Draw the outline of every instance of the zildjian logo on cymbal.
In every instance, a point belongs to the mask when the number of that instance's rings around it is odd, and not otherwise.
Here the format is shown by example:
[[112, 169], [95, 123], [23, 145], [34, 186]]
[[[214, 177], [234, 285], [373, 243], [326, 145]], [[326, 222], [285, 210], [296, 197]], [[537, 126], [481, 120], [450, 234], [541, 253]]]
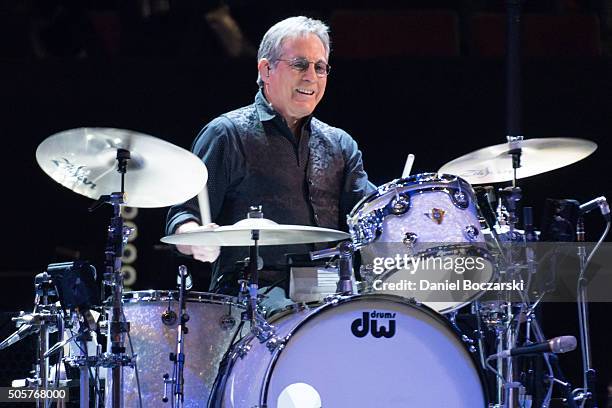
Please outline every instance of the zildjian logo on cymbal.
[[87, 176], [89, 172], [85, 166], [78, 166], [72, 163], [66, 158], [62, 158], [64, 161], [56, 160], [51, 160], [54, 164], [66, 174], [66, 176], [73, 178], [80, 182], [84, 185], [89, 186], [92, 190], [96, 190], [96, 184], [88, 179]]

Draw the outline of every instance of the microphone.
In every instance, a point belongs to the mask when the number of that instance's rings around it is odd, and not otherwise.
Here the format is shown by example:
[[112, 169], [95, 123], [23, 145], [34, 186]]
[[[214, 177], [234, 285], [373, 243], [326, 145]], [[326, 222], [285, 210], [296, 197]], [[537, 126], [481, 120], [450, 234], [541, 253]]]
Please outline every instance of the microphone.
[[505, 358], [528, 354], [547, 353], [565, 353], [574, 350], [577, 345], [577, 339], [573, 336], [559, 336], [546, 341], [521, 347], [517, 347], [509, 350], [505, 350], [499, 353], [491, 355], [488, 359]]
[[[192, 289], [193, 287], [193, 280], [192, 276], [190, 272], [186, 271], [185, 274], [185, 290], [188, 291]], [[180, 271], [177, 275], [176, 283], [179, 287], [181, 283], [181, 275]]]
[[601, 196], [582, 204], [579, 207], [579, 211], [581, 215], [589, 212], [593, 210], [598, 207], [599, 207], [602, 214], [606, 219], [606, 220], [610, 220], [610, 209], [606, 199], [604, 196]]
[[0, 344], [0, 350], [6, 348], [32, 334], [36, 332], [38, 326], [29, 324], [23, 324], [20, 328], [3, 341]]
[[494, 207], [497, 201], [494, 188], [491, 186], [478, 186], [474, 188], [476, 196], [479, 209], [483, 217], [487, 223], [489, 228], [493, 229], [497, 222], [497, 217], [495, 212]]

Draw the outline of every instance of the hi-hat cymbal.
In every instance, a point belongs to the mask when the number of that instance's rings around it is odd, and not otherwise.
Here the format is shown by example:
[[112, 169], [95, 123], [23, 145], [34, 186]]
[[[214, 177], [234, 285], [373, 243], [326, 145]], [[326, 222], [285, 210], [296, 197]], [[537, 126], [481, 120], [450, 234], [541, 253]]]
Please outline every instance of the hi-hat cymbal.
[[284, 245], [336, 241], [350, 238], [350, 235], [344, 232], [325, 228], [310, 226], [278, 224], [268, 219], [262, 218], [246, 218], [232, 225], [219, 227], [213, 230], [195, 230], [184, 233], [171, 235], [161, 238], [162, 242], [178, 245], [200, 245], [223, 246], [249, 246], [254, 244], [250, 231], [259, 230], [259, 235], [258, 245]]
[[60, 132], [45, 139], [37, 148], [36, 159], [41, 168], [55, 181], [77, 193], [93, 199], [121, 190], [121, 176], [117, 170], [117, 149], [124, 149], [130, 152], [125, 179], [126, 205], [133, 207], [149, 208], [169, 206], [187, 200], [196, 195], [204, 188], [207, 178], [207, 171], [203, 162], [196, 156], [188, 151], [163, 140], [144, 134], [128, 130], [109, 128], [78, 128]]
[[569, 165], [585, 158], [594, 152], [597, 148], [597, 144], [587, 140], [575, 138], [538, 138], [517, 141], [486, 147], [467, 154], [451, 161], [441, 167], [438, 172], [459, 176], [472, 184], [479, 184], [505, 182], [513, 180], [513, 171], [511, 150], [521, 149], [520, 163], [521, 167], [517, 169], [517, 179], [524, 178], [547, 172]]

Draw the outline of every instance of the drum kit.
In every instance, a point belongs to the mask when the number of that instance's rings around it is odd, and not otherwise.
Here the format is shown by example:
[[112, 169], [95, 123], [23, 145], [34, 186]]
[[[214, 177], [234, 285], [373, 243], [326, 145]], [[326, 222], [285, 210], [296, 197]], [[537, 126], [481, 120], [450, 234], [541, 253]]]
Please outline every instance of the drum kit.
[[[39, 334], [35, 376], [20, 385], [47, 390], [71, 384], [71, 374], [76, 373], [80, 406], [265, 407], [536, 407], [535, 392], [515, 356], [537, 352], [547, 363], [541, 386], [548, 389], [536, 406], [549, 406], [553, 384], [561, 386], [567, 406], [584, 405], [593, 395], [587, 384], [576, 393], [560, 375], [554, 354], [574, 350], [577, 340], [569, 335], [546, 341], [536, 318], [538, 301], [527, 299], [528, 290], [497, 291], [495, 300], [484, 299], [485, 286], [505, 284], [537, 269], [536, 262], [507, 255], [504, 242], [524, 243], [531, 235], [517, 228], [520, 193], [517, 180], [568, 165], [589, 156], [598, 146], [586, 140], [565, 138], [518, 140], [484, 148], [447, 163], [440, 171], [403, 177], [382, 185], [359, 202], [347, 217], [350, 234], [321, 227], [278, 224], [264, 217], [260, 208], [254, 207], [236, 224], [163, 237], [161, 241], [170, 244], [250, 247], [249, 259], [257, 260], [259, 246], [302, 243], [341, 242], [335, 246], [309, 254], [311, 259], [328, 259], [337, 281], [336, 288], [312, 303], [296, 302], [286, 309], [264, 314], [258, 283], [259, 265], [249, 262], [239, 283], [238, 297], [188, 290], [186, 268], [180, 267], [178, 290], [123, 291], [120, 256], [131, 230], [121, 221], [121, 206], [161, 207], [179, 203], [197, 195], [206, 186], [207, 170], [201, 160], [189, 152], [157, 138], [132, 131], [104, 128], [81, 128], [61, 132], [43, 141], [36, 152], [37, 163], [52, 179], [75, 192], [96, 200], [92, 210], [106, 203], [114, 209], [108, 230], [102, 288], [96, 287], [95, 268], [79, 262], [54, 264], [36, 278], [37, 297], [34, 312], [18, 317], [19, 330], [0, 344], [0, 350], [31, 333]], [[464, 310], [477, 323], [472, 330], [459, 329], [458, 318]], [[512, 181], [512, 187], [498, 189], [499, 197], [491, 201], [492, 188], [471, 186]], [[453, 291], [449, 285], [477, 282], [473, 289]], [[55, 346], [49, 347], [49, 333], [57, 332]], [[411, 287], [410, 282], [427, 280], [426, 287]], [[52, 400], [40, 400], [39, 406], [51, 406]], [[589, 355], [586, 370], [593, 375]]]

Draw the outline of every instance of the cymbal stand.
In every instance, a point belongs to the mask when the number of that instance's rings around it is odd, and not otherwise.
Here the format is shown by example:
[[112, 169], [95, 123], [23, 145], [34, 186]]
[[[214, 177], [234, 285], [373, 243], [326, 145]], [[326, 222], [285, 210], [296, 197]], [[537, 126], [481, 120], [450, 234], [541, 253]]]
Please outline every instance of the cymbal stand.
[[[257, 337], [260, 342], [268, 342], [269, 348], [274, 348], [278, 344], [275, 335], [276, 330], [274, 326], [270, 325], [258, 311], [258, 284], [259, 276], [258, 272], [259, 268], [258, 262], [259, 258], [259, 248], [258, 243], [260, 234], [260, 230], [251, 230], [251, 239], [254, 243], [249, 248], [249, 253], [248, 264], [246, 268], [248, 279], [248, 295], [245, 316], [244, 320], [250, 321], [251, 327], [251, 332]], [[247, 214], [247, 218], [263, 218], [262, 206], [251, 206]], [[244, 281], [240, 284], [244, 288]]]
[[113, 209], [113, 214], [108, 231], [107, 244], [105, 252], [105, 263], [104, 284], [110, 287], [112, 294], [112, 301], [111, 318], [109, 324], [110, 344], [110, 353], [108, 352], [102, 357], [104, 366], [111, 368], [112, 384], [111, 394], [112, 408], [123, 408], [123, 366], [134, 367], [134, 362], [126, 353], [125, 338], [129, 331], [129, 322], [125, 321], [122, 302], [123, 292], [123, 276], [121, 270], [121, 257], [125, 246], [132, 229], [125, 226], [121, 214], [121, 206], [125, 204], [125, 174], [127, 170], [127, 163], [130, 158], [130, 151], [118, 148], [116, 157], [118, 164], [117, 170], [120, 174], [121, 182], [121, 191], [101, 196], [90, 208], [91, 212], [107, 202]]
[[[488, 357], [485, 364], [488, 369], [495, 373], [498, 384], [498, 404], [493, 406], [506, 408], [515, 407], [534, 406], [533, 396], [526, 393], [526, 387], [519, 381], [511, 382], [490, 364], [490, 360], [497, 358], [497, 368], [502, 367], [503, 360], [511, 361], [512, 357], [499, 357], [500, 353], [505, 352], [501, 339], [498, 343], [497, 354]], [[559, 385], [563, 394], [566, 399], [567, 408], [577, 408], [571, 389], [571, 384], [566, 381], [561, 370], [556, 354], [552, 353], [544, 353], [542, 356], [546, 364], [549, 373], [547, 378], [548, 384], [548, 391], [540, 406], [544, 408], [548, 407], [551, 399], [553, 386], [555, 383]], [[517, 327], [513, 330], [507, 330], [512, 335], [517, 336], [520, 328], [520, 321], [526, 320], [526, 344], [531, 343], [531, 334], [534, 334], [536, 342], [543, 342], [547, 341], [537, 320], [534, 314], [536, 304], [528, 306], [524, 303], [513, 313], [515, 317], [514, 322], [509, 322]], [[509, 320], [504, 318], [497, 323], [495, 327], [498, 332], [505, 332], [507, 327], [508, 322], [502, 320]], [[515, 400], [509, 398], [513, 395], [507, 391], [511, 389], [518, 390]], [[507, 350], [511, 350], [514, 346], [506, 346]], [[512, 307], [509, 303], [508, 310]]]
[[[38, 328], [36, 369], [34, 381], [37, 389], [47, 390], [49, 386], [49, 358], [46, 353], [49, 349], [49, 335], [52, 331], [52, 329], [57, 327], [60, 312], [55, 305], [49, 302], [49, 297], [56, 295], [56, 292], [50, 276], [47, 272], [39, 273], [35, 278], [35, 304], [33, 313], [29, 315], [24, 315], [14, 319], [23, 321], [27, 324]], [[43, 407], [45, 408], [50, 407], [51, 401], [48, 399], [39, 399], [36, 403], [37, 408]]]
[[[1, 350], [32, 334], [37, 333], [35, 369], [33, 378], [20, 379], [11, 381], [14, 387], [34, 387], [38, 390], [46, 390], [50, 387], [60, 387], [58, 372], [61, 362], [60, 358], [57, 363], [56, 374], [55, 378], [50, 378], [49, 345], [49, 334], [58, 331], [61, 340], [63, 332], [63, 314], [60, 308], [54, 303], [49, 301], [49, 297], [58, 295], [50, 276], [46, 271], [35, 276], [35, 294], [34, 307], [32, 313], [20, 312], [19, 316], [12, 318], [16, 323], [18, 330], [0, 343]], [[38, 399], [36, 403], [37, 408], [50, 406], [50, 399]]]
[[[251, 230], [251, 239], [253, 243], [249, 248], [249, 260], [247, 268], [248, 280], [249, 280], [248, 291], [249, 294], [247, 306], [247, 314], [252, 326], [252, 328], [257, 326], [257, 306], [258, 284], [258, 267], [259, 249], [258, 244], [260, 232], [259, 230]], [[260, 206], [251, 206], [247, 215], [247, 218], [263, 218], [262, 207]]]
[[[515, 178], [511, 187], [507, 187], [499, 190], [500, 206], [504, 206], [507, 214], [507, 225], [509, 229], [507, 242], [501, 243], [509, 248], [503, 256], [505, 271], [501, 274], [507, 281], [517, 276], [517, 271], [520, 271], [521, 265], [516, 263], [513, 253], [513, 245], [515, 234], [515, 228], [518, 221], [517, 213], [518, 205], [522, 197], [520, 187], [517, 187]], [[498, 306], [499, 318], [495, 325], [497, 351], [498, 355], [505, 349], [509, 350], [515, 347], [520, 327], [517, 318], [522, 311], [514, 307], [509, 293], [505, 293], [504, 299], [500, 300]], [[497, 363], [498, 371], [493, 370], [497, 376], [497, 395], [499, 406], [507, 408], [518, 406], [521, 384], [516, 381], [516, 368], [512, 357], [505, 358], [497, 357]], [[514, 173], [516, 177], [516, 168], [520, 167], [520, 148], [519, 152], [512, 152]], [[502, 370], [503, 376], [497, 372]], [[492, 368], [488, 363], [487, 367]]]
[[[488, 363], [489, 359], [487, 359], [487, 367], [497, 374], [497, 399], [498, 403], [497, 407], [509, 408], [518, 406], [518, 394], [516, 390], [521, 385], [515, 381], [513, 358], [511, 357], [505, 358], [498, 356], [497, 363], [498, 370], [494, 370]], [[515, 347], [516, 339], [518, 331], [518, 325], [516, 322], [515, 315], [510, 302], [502, 301], [500, 304], [500, 309], [505, 311], [502, 320], [495, 327], [497, 348], [496, 353], [501, 354], [504, 349], [511, 349]], [[503, 371], [503, 375], [498, 372]]]
[[[521, 323], [525, 322], [525, 343], [530, 345], [533, 334], [536, 342], [545, 342], [546, 339], [539, 325], [535, 315], [535, 311], [542, 298], [543, 294], [533, 303], [528, 299], [530, 277], [536, 272], [536, 261], [531, 247], [527, 246], [529, 242], [537, 240], [534, 232], [529, 238], [529, 231], [532, 217], [531, 208], [525, 206], [524, 217], [526, 228], [526, 234], [522, 242], [517, 241], [512, 234], [506, 243], [509, 247], [506, 258], [505, 273], [508, 279], [524, 278], [520, 272], [525, 269], [529, 275], [525, 290], [517, 292], [521, 300], [512, 302], [508, 293], [506, 299], [500, 301], [496, 308], [497, 314], [488, 313], [489, 324], [495, 326], [497, 341], [497, 354], [515, 348], [521, 327]], [[516, 367], [512, 367], [513, 361], [512, 357], [497, 357], [497, 371], [489, 363], [494, 356], [490, 356], [486, 361], [486, 367], [495, 372], [497, 377], [498, 403], [497, 407], [514, 407], [523, 406], [536, 394], [527, 393], [524, 385], [518, 381]], [[549, 384], [548, 391], [543, 401], [542, 407], [547, 407], [552, 393], [552, 387], [554, 383], [559, 384], [564, 395], [567, 399], [568, 407], [575, 408], [574, 400], [571, 394], [571, 385], [566, 382], [560, 369], [556, 356], [544, 354], [543, 357], [548, 369], [548, 378]], [[521, 243], [525, 251], [525, 261], [521, 261], [513, 257], [512, 246], [517, 243]], [[517, 196], [510, 199], [508, 204], [510, 220], [515, 220], [515, 205], [521, 198]], [[517, 188], [511, 188], [506, 191], [512, 192]]]

